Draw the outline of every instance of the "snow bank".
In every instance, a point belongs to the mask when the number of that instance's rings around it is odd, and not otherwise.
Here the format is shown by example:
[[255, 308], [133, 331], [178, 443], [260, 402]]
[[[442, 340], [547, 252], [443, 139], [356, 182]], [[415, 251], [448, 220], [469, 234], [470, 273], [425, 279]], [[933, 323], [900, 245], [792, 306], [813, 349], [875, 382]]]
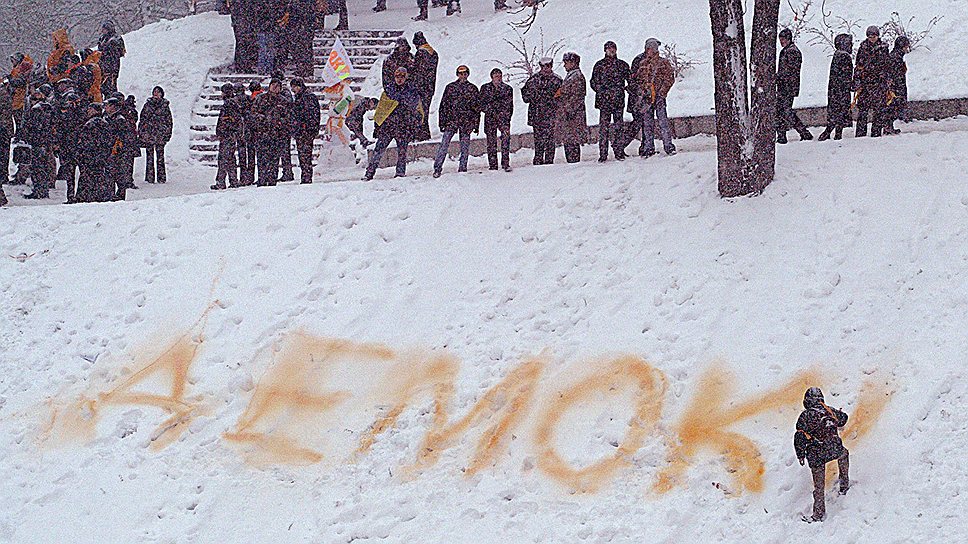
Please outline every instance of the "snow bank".
[[[968, 297], [968, 195], [960, 181], [968, 164], [968, 119], [909, 125], [899, 137], [825, 144], [793, 143], [779, 150], [778, 179], [761, 198], [723, 201], [715, 192], [714, 140], [686, 139], [675, 158], [517, 169], [514, 175], [487, 173], [258, 189], [107, 205], [7, 209], [0, 230], [0, 306], [4, 332], [0, 350], [0, 541], [20, 543], [99, 542], [449, 542], [733, 542], [958, 542], [968, 536], [962, 460], [968, 441], [963, 407]], [[762, 398], [808, 368], [818, 368], [830, 404], [845, 408], [870, 434], [849, 442], [854, 487], [846, 498], [831, 497], [827, 523], [807, 526], [798, 520], [810, 503], [809, 472], [797, 464], [790, 444], [798, 399], [773, 404], [728, 429], [748, 438], [764, 463], [763, 491], [741, 493], [744, 473], [730, 473], [715, 449], [696, 452], [670, 491], [659, 495], [653, 486], [675, 461], [681, 420], [701, 388], [699, 380], [715, 361], [737, 377], [724, 406]], [[388, 415], [415, 362], [400, 366], [341, 358], [332, 373], [294, 374], [275, 382], [290, 332], [385, 344], [400, 355], [416, 349], [457, 358], [450, 421], [456, 421], [531, 356], [549, 348], [533, 402], [480, 471], [465, 475], [481, 432], [501, 417], [489, 410], [412, 478], [405, 467], [432, 452], [420, 447], [433, 423], [433, 403], [418, 399], [362, 456], [353, 453], [374, 422]], [[599, 367], [592, 361], [618, 352], [639, 355], [665, 377], [667, 391], [647, 397], [662, 407], [633, 418], [637, 389], [624, 381], [551, 413], [561, 390]], [[578, 469], [614, 453], [630, 428], [655, 419], [658, 425], [595, 492], [579, 493], [551, 473], [539, 430], [547, 413], [563, 417], [550, 440], [563, 462]], [[225, 436], [249, 428], [274, 439], [284, 463]], [[259, 400], [297, 398], [288, 393], [265, 397], [270, 384], [298, 386], [310, 410]], [[173, 381], [185, 387], [168, 409], [182, 415], [174, 421], [149, 401], [170, 394]], [[508, 402], [508, 392], [482, 404]], [[153, 375], [136, 373], [154, 360]]]

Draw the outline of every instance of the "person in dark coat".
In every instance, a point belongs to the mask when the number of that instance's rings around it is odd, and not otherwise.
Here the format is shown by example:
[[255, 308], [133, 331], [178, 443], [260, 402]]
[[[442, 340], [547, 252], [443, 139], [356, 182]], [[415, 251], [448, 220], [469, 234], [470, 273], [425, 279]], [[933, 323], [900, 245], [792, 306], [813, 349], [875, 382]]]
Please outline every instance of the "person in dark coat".
[[819, 142], [828, 140], [833, 132], [835, 140], [841, 140], [843, 129], [851, 125], [851, 87], [853, 79], [852, 36], [848, 34], [840, 34], [835, 39], [835, 51], [831, 62], [828, 83], [827, 127], [818, 138]]
[[236, 71], [242, 73], [254, 73], [258, 62], [258, 49], [256, 17], [253, 0], [227, 0], [231, 17], [231, 21], [235, 37], [235, 49], [234, 62]]
[[124, 118], [128, 123], [130, 132], [129, 135], [134, 135], [134, 144], [124, 148], [124, 180], [128, 189], [139, 189], [134, 181], [134, 171], [136, 159], [142, 155], [142, 149], [138, 135], [139, 115], [136, 104], [136, 100], [133, 95], [129, 95], [125, 98], [119, 93], [117, 93], [118, 97], [123, 99], [121, 113]]
[[443, 165], [446, 158], [450, 143], [455, 135], [459, 135], [460, 149], [458, 172], [466, 172], [470, 148], [471, 133], [478, 133], [480, 129], [480, 93], [478, 88], [468, 80], [471, 70], [465, 65], [461, 65], [456, 69], [457, 80], [447, 85], [441, 100], [438, 119], [442, 138], [436, 157], [434, 165], [434, 178], [440, 177]]
[[[411, 53], [411, 44], [403, 37], [399, 37], [396, 42], [396, 48], [391, 54], [384, 59], [382, 69], [382, 81], [384, 89], [394, 83], [396, 73], [398, 68], [405, 68], [409, 81], [410, 74], [414, 68], [414, 57]], [[413, 87], [415, 83], [411, 81], [409, 86]]]
[[655, 127], [658, 123], [659, 135], [663, 142], [664, 153], [671, 156], [677, 152], [673, 143], [672, 132], [667, 110], [667, 97], [675, 82], [675, 73], [669, 60], [660, 56], [659, 49], [661, 42], [654, 37], [646, 41], [646, 54], [639, 64], [637, 71], [632, 74], [632, 85], [638, 90], [635, 95], [639, 101], [638, 109], [640, 113], [642, 142], [639, 152], [640, 156], [649, 157], [656, 154], [655, 147]]
[[421, 99], [419, 94], [408, 80], [409, 75], [407, 68], [399, 67], [394, 75], [393, 81], [386, 87], [375, 114], [375, 122], [377, 126], [377, 140], [375, 148], [370, 155], [364, 181], [372, 181], [383, 155], [391, 142], [395, 140], [397, 152], [396, 177], [406, 176], [407, 149], [414, 136], [416, 129], [423, 121], [421, 117]]
[[627, 156], [624, 150], [624, 117], [626, 93], [631, 73], [629, 64], [617, 57], [617, 45], [612, 40], [604, 44], [605, 56], [595, 64], [590, 82], [591, 88], [596, 92], [595, 108], [599, 110], [599, 163], [607, 160], [609, 143], [611, 142], [615, 158], [623, 161]]
[[779, 54], [778, 66], [776, 79], [777, 89], [777, 143], [785, 145], [788, 141], [786, 135], [787, 131], [792, 128], [800, 134], [801, 140], [812, 140], [813, 136], [793, 109], [794, 100], [799, 95], [802, 63], [802, 55], [793, 40], [793, 33], [788, 27], [779, 32], [778, 39], [782, 48]]
[[113, 184], [108, 176], [107, 169], [115, 145], [115, 141], [108, 123], [103, 114], [102, 104], [93, 102], [86, 107], [86, 120], [79, 135], [78, 163], [80, 172], [76, 197], [77, 202], [107, 202], [113, 200], [115, 193]]
[[152, 96], [145, 103], [142, 109], [139, 121], [138, 130], [139, 138], [145, 149], [146, 162], [145, 173], [145, 181], [150, 184], [158, 183], [162, 184], [166, 182], [165, 147], [172, 137], [173, 121], [169, 102], [165, 97], [165, 91], [161, 86], [155, 86], [152, 92]]
[[581, 151], [581, 145], [588, 141], [588, 131], [585, 99], [587, 92], [586, 80], [580, 68], [580, 56], [576, 53], [570, 52], [563, 55], [563, 63], [566, 70], [566, 75], [556, 95], [557, 105], [555, 120], [555, 131], [556, 143], [561, 143], [564, 147], [567, 163], [576, 163], [580, 161]]
[[127, 54], [123, 38], [117, 34], [117, 30], [113, 21], [105, 21], [102, 26], [102, 34], [98, 42], [98, 49], [101, 53], [99, 64], [102, 72], [102, 81], [101, 90], [105, 96], [118, 91], [117, 83], [121, 65], [121, 58]]
[[429, 114], [436, 87], [439, 57], [437, 53], [428, 43], [422, 32], [415, 32], [413, 42], [417, 49], [414, 59], [413, 69], [411, 73], [411, 78], [414, 86], [420, 94], [424, 116], [424, 120], [415, 137], [415, 141], [422, 141], [429, 140], [431, 136], [429, 125]]
[[287, 7], [287, 0], [246, 0], [251, 2], [256, 30], [258, 50], [257, 59], [257, 69], [259, 74], [267, 76], [274, 74], [282, 55], [279, 49], [279, 43]]
[[825, 467], [828, 462], [837, 460], [839, 472], [839, 494], [845, 495], [850, 487], [849, 476], [849, 452], [843, 445], [838, 430], [846, 425], [848, 417], [844, 412], [825, 405], [822, 391], [816, 387], [811, 387], [806, 391], [803, 402], [804, 410], [797, 421], [794, 442], [795, 453], [802, 467], [806, 460], [811, 471], [814, 485], [813, 495], [814, 499], [812, 518], [803, 518], [807, 521], [822, 521], [825, 516]]
[[85, 120], [86, 107], [82, 104], [82, 100], [78, 93], [71, 91], [59, 103], [54, 115], [55, 133], [58, 157], [61, 165], [59, 175], [66, 182], [66, 203], [70, 204], [77, 201], [77, 169], [79, 160], [80, 140], [80, 132]]
[[522, 89], [522, 100], [529, 105], [528, 114], [528, 125], [532, 127], [534, 132], [534, 145], [535, 153], [533, 161], [534, 165], [553, 164], [556, 149], [554, 137], [554, 126], [557, 107], [556, 95], [562, 83], [562, 79], [553, 72], [553, 60], [547, 56], [539, 60], [540, 70], [528, 79]]
[[253, 104], [250, 117], [254, 125], [254, 132], [258, 148], [257, 154], [259, 175], [257, 186], [275, 186], [279, 180], [279, 167], [282, 153], [290, 153], [289, 144], [291, 137], [291, 116], [292, 102], [283, 97], [283, 81], [274, 77], [270, 83], [268, 91], [257, 96]]
[[498, 170], [498, 131], [500, 131], [501, 166], [507, 173], [511, 171], [509, 158], [510, 152], [510, 130], [514, 107], [513, 94], [513, 89], [503, 81], [503, 73], [499, 68], [495, 68], [490, 72], [491, 81], [481, 86], [480, 97], [480, 108], [484, 116], [484, 130], [486, 135], [489, 170]]
[[363, 97], [355, 100], [347, 117], [345, 123], [353, 138], [359, 141], [363, 148], [369, 147], [371, 142], [366, 138], [364, 131], [364, 120], [368, 111], [373, 111], [378, 107], [379, 99], [372, 97]]
[[4, 80], [0, 85], [0, 191], [2, 191], [2, 185], [10, 183], [9, 172], [9, 166], [11, 150], [11, 143], [16, 129], [13, 115], [12, 100], [12, 91], [11, 86], [8, 80]]
[[908, 100], [907, 77], [907, 65], [904, 56], [911, 51], [911, 43], [909, 38], [905, 36], [898, 36], [895, 40], [894, 48], [891, 53], [890, 61], [891, 89], [889, 96], [889, 108], [890, 114], [884, 128], [884, 134], [896, 134], [901, 132], [894, 127], [894, 121], [904, 119]]
[[313, 157], [314, 143], [320, 132], [320, 105], [318, 97], [307, 88], [303, 80], [297, 78], [292, 80], [290, 84], [294, 97], [292, 120], [293, 124], [292, 128], [297, 150], [302, 184], [312, 184], [313, 172]]
[[245, 148], [245, 163], [240, 172], [240, 185], [245, 186], [254, 184], [256, 179], [256, 167], [259, 162], [257, 158], [258, 152], [257, 138], [255, 128], [256, 124], [252, 114], [252, 107], [256, 98], [264, 91], [259, 81], [251, 81], [248, 87], [248, 94], [243, 90], [238, 99], [244, 122], [241, 137], [242, 144], [239, 146]]
[[333, 29], [338, 31], [343, 30], [349, 30], [347, 0], [326, 0], [326, 8], [325, 13], [319, 13], [319, 28], [325, 28], [325, 15], [338, 14], [339, 18], [338, 25]]
[[876, 26], [872, 26], [867, 29], [867, 38], [858, 49], [854, 74], [854, 86], [857, 94], [856, 98], [858, 113], [855, 137], [868, 136], [868, 123], [870, 123], [870, 137], [880, 137], [890, 115], [887, 103], [892, 84], [890, 70], [890, 53], [888, 47], [880, 38], [880, 29]]
[[110, 157], [107, 162], [106, 169], [106, 175], [109, 187], [114, 187], [114, 200], [125, 200], [127, 190], [131, 185], [127, 178], [128, 157], [132, 155], [131, 149], [136, 148], [137, 144], [137, 136], [132, 124], [124, 115], [124, 102], [116, 97], [111, 97], [104, 102], [105, 117], [113, 144]]
[[295, 73], [298, 77], [308, 78], [313, 76], [313, 45], [316, 16], [316, 0], [289, 0], [288, 13], [288, 22], [285, 27], [284, 32], [289, 36], [290, 53], [292, 60], [296, 67]]
[[217, 121], [215, 134], [219, 142], [217, 164], [216, 183], [211, 186], [212, 191], [226, 189], [226, 179], [228, 179], [228, 187], [238, 187], [238, 173], [236, 160], [237, 152], [238, 135], [243, 129], [243, 116], [238, 102], [234, 100], [236, 91], [234, 84], [226, 83], [221, 86], [222, 100], [222, 106]]
[[49, 197], [49, 189], [52, 184], [54, 175], [54, 164], [53, 160], [55, 141], [53, 122], [53, 107], [47, 100], [47, 93], [40, 88], [36, 88], [31, 96], [33, 104], [24, 116], [24, 136], [26, 143], [31, 146], [30, 157], [30, 175], [33, 187], [31, 192], [23, 197], [29, 199], [45, 199]]

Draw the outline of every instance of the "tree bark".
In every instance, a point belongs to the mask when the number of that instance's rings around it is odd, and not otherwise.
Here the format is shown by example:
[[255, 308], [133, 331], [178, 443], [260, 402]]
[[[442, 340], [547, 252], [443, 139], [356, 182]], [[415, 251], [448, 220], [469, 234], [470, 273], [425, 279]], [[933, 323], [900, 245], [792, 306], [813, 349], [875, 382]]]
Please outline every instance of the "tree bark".
[[755, 0], [751, 42], [751, 67], [752, 77], [751, 100], [751, 110], [753, 141], [753, 170], [751, 184], [753, 191], [757, 193], [762, 192], [775, 178], [776, 134], [776, 87], [777, 33], [780, 0]]
[[713, 63], [715, 82], [715, 102], [717, 126], [718, 180], [720, 194], [724, 197], [732, 197], [761, 192], [774, 179], [775, 165], [775, 127], [776, 105], [775, 83], [776, 69], [776, 39], [779, 8], [779, 0], [755, 0], [752, 43], [753, 91], [751, 96], [749, 84], [743, 0], [710, 0], [710, 15], [713, 44]]

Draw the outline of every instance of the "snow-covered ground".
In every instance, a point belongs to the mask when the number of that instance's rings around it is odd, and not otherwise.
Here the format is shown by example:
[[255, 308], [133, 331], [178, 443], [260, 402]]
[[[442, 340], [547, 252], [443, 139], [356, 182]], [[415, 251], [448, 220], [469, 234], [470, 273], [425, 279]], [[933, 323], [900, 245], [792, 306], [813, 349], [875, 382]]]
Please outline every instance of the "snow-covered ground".
[[[915, 124], [900, 137], [826, 144], [792, 143], [779, 151], [778, 179], [761, 198], [722, 201], [715, 192], [713, 139], [687, 139], [679, 156], [636, 162], [520, 168], [512, 175], [484, 173], [280, 187], [103, 205], [6, 209], [0, 231], [0, 305], [3, 317], [0, 384], [0, 542], [490, 542], [734, 542], [961, 542], [968, 536], [963, 453], [968, 444], [963, 406], [968, 298], [968, 195], [961, 181], [968, 164], [968, 119]], [[353, 452], [373, 423], [387, 414], [419, 359], [320, 359], [323, 344], [304, 339], [289, 351], [277, 351], [299, 333], [387, 345], [398, 354], [421, 349], [458, 359], [450, 421], [460, 418], [527, 358], [549, 349], [534, 398], [479, 472], [466, 477], [480, 435], [517, 391], [484, 402], [484, 416], [414, 475], [405, 469], [417, 459], [434, 417], [430, 397], [420, 396], [364, 455]], [[850, 441], [854, 487], [846, 498], [831, 497], [827, 523], [807, 526], [798, 520], [810, 505], [810, 473], [795, 462], [791, 440], [801, 387], [779, 403], [761, 399], [807, 369], [818, 368], [831, 405], [845, 408], [869, 434]], [[717, 450], [699, 450], [669, 493], [654, 492], [657, 480], [675, 459], [681, 419], [707, 369], [717, 365], [737, 378], [723, 406], [760, 398], [766, 410], [728, 428], [749, 438], [765, 464], [762, 491], [743, 493], [738, 481], [756, 482], [746, 473], [731, 474]], [[632, 375], [614, 378], [615, 392], [596, 391], [570, 405], [550, 439], [563, 461], [576, 469], [613, 454], [629, 428], [659, 419], [616, 471], [585, 481], [584, 494], [559, 473], [540, 436], [560, 390], [600, 367], [597, 358], [618, 353], [639, 355], [665, 376], [667, 391], [645, 384], [653, 411], [635, 418]], [[166, 413], [135, 392], [168, 396], [174, 368], [185, 368], [184, 392], [171, 410], [195, 407], [185, 424], [169, 430]], [[273, 455], [230, 437], [263, 432]], [[301, 409], [277, 405], [294, 399], [291, 387], [318, 398]], [[138, 371], [172, 346], [143, 381]], [[325, 402], [335, 391], [347, 392], [332, 411]], [[887, 400], [883, 413], [860, 407], [871, 401]]]

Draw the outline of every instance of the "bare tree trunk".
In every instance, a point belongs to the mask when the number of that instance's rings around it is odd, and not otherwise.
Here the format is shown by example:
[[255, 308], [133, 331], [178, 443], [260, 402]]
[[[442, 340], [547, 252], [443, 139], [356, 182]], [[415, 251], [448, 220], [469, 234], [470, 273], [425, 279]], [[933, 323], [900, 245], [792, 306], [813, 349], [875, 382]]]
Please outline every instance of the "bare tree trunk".
[[751, 136], [751, 124], [747, 99], [748, 86], [747, 79], [747, 61], [742, 0], [710, 0], [710, 15], [713, 44], [713, 65], [715, 81], [715, 106], [716, 114], [719, 192], [725, 197], [738, 196], [751, 192], [749, 180], [750, 160], [753, 154]]
[[717, 125], [718, 177], [719, 192], [724, 197], [740, 196], [762, 191], [774, 179], [775, 165], [775, 127], [776, 105], [775, 85], [776, 65], [776, 30], [779, 11], [779, 0], [755, 0], [755, 7], [752, 42], [753, 92], [750, 98], [744, 16], [742, 0], [710, 0], [710, 16], [713, 41], [713, 63], [715, 82], [715, 101]]
[[777, 32], [780, 0], [755, 0], [751, 42], [751, 70], [752, 74], [751, 109], [753, 140], [753, 177], [751, 185], [754, 192], [762, 192], [775, 178], [776, 122], [776, 84]]

